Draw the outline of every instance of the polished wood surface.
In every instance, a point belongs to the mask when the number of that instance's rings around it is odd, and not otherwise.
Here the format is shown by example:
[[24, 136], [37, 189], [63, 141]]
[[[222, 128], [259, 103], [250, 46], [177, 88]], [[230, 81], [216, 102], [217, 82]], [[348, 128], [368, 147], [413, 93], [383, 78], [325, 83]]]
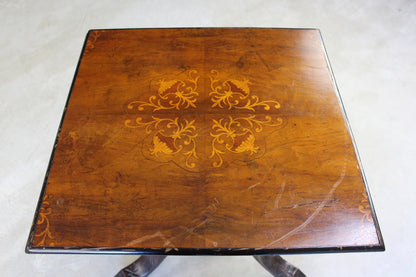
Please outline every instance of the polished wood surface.
[[206, 29], [157, 29], [93, 30], [88, 34], [64, 116], [28, 244], [28, 252], [63, 250], [71, 252], [118, 251], [177, 254], [185, 253], [240, 254], [299, 252], [334, 250], [380, 250], [384, 247], [366, 187], [326, 57], [319, 31], [312, 29], [297, 29], [210, 28]]

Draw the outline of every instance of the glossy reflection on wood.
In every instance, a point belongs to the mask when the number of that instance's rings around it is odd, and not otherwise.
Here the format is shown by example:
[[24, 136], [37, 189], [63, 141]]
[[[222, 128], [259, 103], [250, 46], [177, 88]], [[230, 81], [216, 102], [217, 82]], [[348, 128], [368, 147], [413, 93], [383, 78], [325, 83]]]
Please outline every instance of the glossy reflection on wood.
[[142, 256], [139, 258], [134, 262], [128, 266], [124, 268], [119, 272], [114, 276], [116, 277], [144, 277], [148, 276], [163, 262], [166, 257], [167, 256], [161, 255], [153, 255], [151, 256]]
[[[289, 263], [278, 255], [258, 255], [253, 257], [268, 271], [275, 277], [305, 277], [305, 275], [297, 268]], [[149, 276], [164, 260], [168, 256], [160, 255], [153, 255], [151, 256], [142, 256], [116, 274], [115, 277], [142, 277]]]
[[70, 251], [75, 252], [112, 251], [167, 254], [242, 254], [350, 250], [382, 250], [383, 243], [362, 176], [360, 167], [327, 62], [319, 31], [300, 29], [213, 29], [162, 29], [94, 30], [89, 32], [68, 102], [28, 244], [28, 252]]
[[259, 256], [257, 255], [253, 257], [268, 271], [275, 277], [306, 277], [306, 275], [301, 271], [297, 268], [289, 263], [280, 256], [278, 255], [265, 255]]

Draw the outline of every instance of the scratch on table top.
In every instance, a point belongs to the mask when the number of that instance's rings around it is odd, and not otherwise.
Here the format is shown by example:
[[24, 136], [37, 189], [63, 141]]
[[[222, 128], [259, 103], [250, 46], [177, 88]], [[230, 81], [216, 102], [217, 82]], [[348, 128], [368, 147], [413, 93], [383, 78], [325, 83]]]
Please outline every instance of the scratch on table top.
[[210, 239], [197, 233], [196, 230], [210, 221], [216, 212], [217, 208], [218, 209], [217, 205], [221, 204], [220, 203], [217, 198], [214, 198], [214, 199], [213, 203], [209, 204], [199, 215], [198, 217], [191, 221], [190, 226], [188, 227], [183, 225], [179, 226], [178, 227], [184, 231], [181, 233], [179, 233], [175, 236], [170, 239], [174, 239], [177, 237], [182, 235], [186, 235], [187, 236], [183, 239], [185, 240], [189, 237], [191, 236], [195, 236], [207, 241], [213, 245], [215, 248], [218, 244], [217, 242]]
[[260, 184], [262, 183], [259, 182], [247, 188], [247, 190], [249, 190], [259, 185]]
[[277, 211], [279, 209], [279, 205], [280, 199], [281, 199], [284, 192], [285, 191], [286, 181], [283, 181], [280, 188], [280, 192], [277, 195], [275, 199], [273, 208], [264, 212], [264, 214], [268, 214]]
[[261, 182], [257, 182], [259, 183], [256, 183], [250, 186], [245, 189], [244, 189], [239, 192], [242, 192], [252, 189], [261, 184]]
[[260, 181], [261, 182], [258, 182], [248, 187], [248, 188], [241, 191], [242, 192], [252, 189], [261, 184], [265, 182], [266, 179], [273, 170], [274, 168], [273, 166], [269, 166], [269, 167], [266, 173], [265, 173]]
[[127, 247], [134, 246], [145, 241], [147, 241], [155, 238], [159, 238], [163, 240], [164, 241], [164, 245], [162, 246], [167, 246], [169, 245], [174, 248], [175, 248], [174, 244], [161, 233], [163, 232], [158, 231], [157, 232], [151, 235], [146, 235], [137, 239], [133, 240], [126, 244]]
[[289, 190], [289, 193], [292, 203], [294, 199], [295, 198], [292, 191], [293, 190]]
[[[216, 199], [218, 198], [214, 198], [215, 203], [212, 203], [207, 206], [199, 215], [198, 217], [193, 220], [192, 220], [191, 224], [193, 225], [195, 229], [201, 225], [206, 223], [216, 212], [217, 208], [217, 204], [218, 206], [220, 202]], [[202, 222], [201, 224], [201, 218], [203, 218]]]
[[215, 247], [219, 244], [215, 241], [201, 235], [194, 232], [195, 228], [187, 228], [184, 226], [180, 226], [178, 227], [191, 235], [195, 236], [203, 240], [205, 240], [209, 242]]
[[306, 227], [319, 213], [327, 203], [330, 199], [339, 185], [340, 185], [345, 177], [345, 175], [346, 171], [345, 166], [338, 180], [333, 184], [331, 189], [325, 198], [315, 210], [302, 224], [298, 226], [279, 238], [271, 242], [264, 247], [270, 247], [283, 240], [293, 235]]
[[[200, 213], [198, 217], [191, 221], [190, 227], [182, 226], [177, 226], [184, 231], [182, 234], [189, 234], [185, 239], [191, 235], [196, 236], [209, 242], [215, 247], [219, 244], [217, 242], [205, 237], [198, 234], [194, 231], [209, 222], [213, 216], [218, 208], [216, 207], [221, 203], [215, 197], [213, 203], [211, 203]], [[172, 243], [172, 240], [179, 236], [179, 234], [170, 238], [170, 240], [164, 236], [161, 231], [158, 231], [153, 234], [143, 236], [137, 239], [133, 240], [126, 244], [127, 247], [136, 246], [141, 243], [155, 238], [159, 238], [164, 241], [163, 247], [170, 246], [164, 251], [168, 252], [177, 247]]]
[[286, 182], [284, 180], [281, 186], [281, 190], [279, 194], [277, 196], [275, 200], [274, 208], [277, 209], [279, 205], [279, 202], [284, 192], [285, 188], [285, 186]]
[[204, 225], [212, 218], [210, 217], [208, 218], [207, 218], [201, 222], [194, 226], [188, 229], [194, 230], [197, 229], [203, 225]]

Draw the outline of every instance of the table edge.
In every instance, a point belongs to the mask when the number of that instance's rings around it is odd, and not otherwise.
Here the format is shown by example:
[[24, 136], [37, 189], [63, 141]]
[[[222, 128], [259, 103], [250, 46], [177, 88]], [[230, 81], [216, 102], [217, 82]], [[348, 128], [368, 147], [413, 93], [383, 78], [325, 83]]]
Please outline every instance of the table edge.
[[339, 104], [344, 120], [347, 129], [353, 146], [362, 180], [365, 188], [365, 191], [371, 212], [376, 231], [379, 244], [382, 248], [384, 252], [385, 246], [378, 219], [376, 214], [369, 187], [364, 171], [364, 170], [358, 150], [358, 149], [352, 130], [343, 102], [338, 86], [336, 82], [332, 67], [330, 62], [324, 42], [321, 31], [318, 30], [322, 47], [331, 77], [331, 79]]
[[143, 255], [141, 254], [150, 255], [227, 255], [231, 256], [240, 255], [257, 255], [290, 254], [316, 254], [354, 252], [380, 252], [385, 251], [384, 245], [372, 245], [370, 246], [364, 246], [312, 247], [311, 248], [305, 247], [286, 249], [288, 248], [121, 248], [93, 247], [82, 247], [78, 248], [72, 247], [27, 247], [25, 252], [28, 254], [108, 254]]

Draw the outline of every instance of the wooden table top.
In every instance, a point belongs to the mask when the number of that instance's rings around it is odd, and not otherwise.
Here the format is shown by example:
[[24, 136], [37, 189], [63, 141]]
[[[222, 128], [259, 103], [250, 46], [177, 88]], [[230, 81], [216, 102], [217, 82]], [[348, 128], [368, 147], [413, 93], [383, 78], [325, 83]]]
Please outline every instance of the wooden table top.
[[131, 253], [178, 254], [252, 254], [305, 252], [383, 250], [384, 245], [348, 126], [318, 30], [311, 29], [227, 28], [189, 28], [185, 29], [149, 29], [93, 30], [88, 33], [72, 86], [50, 162], [27, 246], [27, 252], [58, 253]]

